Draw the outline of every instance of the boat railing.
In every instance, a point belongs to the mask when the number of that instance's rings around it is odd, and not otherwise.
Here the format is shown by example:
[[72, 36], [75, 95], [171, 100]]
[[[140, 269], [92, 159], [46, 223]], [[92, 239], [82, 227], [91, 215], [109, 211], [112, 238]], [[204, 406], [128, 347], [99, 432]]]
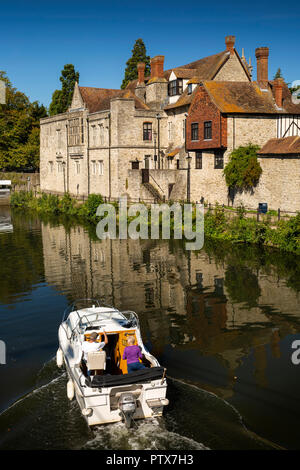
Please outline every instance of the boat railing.
[[[103, 303], [100, 304], [99, 300], [95, 299], [85, 298], [83, 299], [78, 299], [75, 301], [65, 309], [63, 316], [62, 321], [63, 322], [71, 312], [76, 312], [79, 318], [80, 316], [77, 310], [81, 310], [85, 308], [90, 308], [94, 305], [97, 305], [97, 307], [115, 308], [113, 306]], [[76, 307], [80, 302], [84, 302], [90, 304], [83, 307], [79, 307], [81, 308]]]
[[120, 313], [125, 316], [127, 320], [133, 322], [133, 324], [139, 328], [140, 327], [139, 322], [139, 320], [137, 314], [133, 311], [121, 311]]
[[[109, 314], [108, 318], [111, 319], [114, 313], [118, 313], [120, 315], [126, 320], [132, 322], [133, 326], [139, 327], [139, 321], [137, 316], [135, 312], [131, 311], [120, 311], [114, 307], [106, 304], [101, 303], [96, 299], [78, 299], [65, 309], [63, 316], [62, 322], [62, 326], [66, 334], [68, 340], [70, 340], [73, 336], [76, 330], [78, 332], [83, 327], [87, 326], [92, 327], [94, 323], [99, 321], [98, 315], [104, 316], [105, 312]], [[80, 302], [87, 302], [91, 304], [87, 307], [83, 307], [86, 308], [91, 308], [96, 305], [98, 307], [105, 307], [109, 309], [107, 312], [103, 311], [99, 313], [91, 311], [86, 313], [83, 315], [79, 313], [79, 310], [83, 310], [83, 308], [77, 309], [76, 306]], [[65, 323], [68, 317], [71, 312], [77, 315], [77, 319], [76, 323], [73, 327], [70, 325], [66, 326]], [[92, 321], [91, 319], [92, 315], [94, 317]]]

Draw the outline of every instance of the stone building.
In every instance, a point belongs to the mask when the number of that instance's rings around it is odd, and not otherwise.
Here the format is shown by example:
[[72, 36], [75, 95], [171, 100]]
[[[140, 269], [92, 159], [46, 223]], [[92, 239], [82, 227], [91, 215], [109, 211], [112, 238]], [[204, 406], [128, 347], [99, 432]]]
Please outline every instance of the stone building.
[[[268, 48], [256, 48], [257, 68], [257, 82], [252, 81], [252, 65], [235, 50], [235, 36], [226, 36], [225, 41], [226, 49], [219, 53], [173, 69], [164, 70], [164, 56], [156, 56], [151, 61], [151, 77], [145, 77], [145, 64], [138, 64], [138, 79], [130, 82], [125, 90], [116, 90], [75, 86], [72, 104], [66, 113], [41, 120], [41, 190], [58, 193], [68, 192], [73, 195], [86, 196], [91, 193], [99, 193], [110, 199], [126, 195], [130, 200], [186, 200], [229, 203], [228, 192], [222, 171], [233, 148], [250, 143], [256, 144], [263, 149], [270, 139], [283, 139], [300, 136], [300, 105], [294, 104], [287, 86], [282, 80], [268, 81]], [[250, 194], [240, 194], [231, 202], [257, 208], [257, 202], [268, 202], [270, 208], [286, 210], [300, 210], [300, 198], [298, 189], [300, 156], [300, 153], [258, 154], [261, 165], [265, 171], [257, 188]], [[283, 186], [294, 188], [286, 200]]]

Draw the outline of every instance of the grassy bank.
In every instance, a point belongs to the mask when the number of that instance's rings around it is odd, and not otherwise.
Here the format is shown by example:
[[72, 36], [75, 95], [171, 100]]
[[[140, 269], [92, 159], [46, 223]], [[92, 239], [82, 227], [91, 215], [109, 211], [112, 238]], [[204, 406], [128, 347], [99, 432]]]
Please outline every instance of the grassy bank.
[[246, 218], [244, 212], [241, 210], [236, 217], [227, 217], [221, 207], [218, 207], [213, 210], [207, 212], [205, 216], [205, 236], [213, 239], [229, 241], [237, 243], [242, 243], [271, 246], [289, 252], [300, 254], [300, 212], [295, 217], [291, 217], [287, 220], [282, 220], [273, 225], [268, 219], [258, 223], [255, 218]]
[[98, 206], [103, 203], [103, 199], [101, 195], [91, 194], [85, 203], [82, 203], [76, 200], [66, 193], [64, 196], [60, 197], [56, 195], [43, 193], [37, 197], [34, 196], [33, 192], [21, 191], [12, 193], [11, 198], [11, 207], [24, 208], [35, 211], [39, 213], [48, 214], [60, 215], [75, 216], [86, 221], [96, 223], [98, 219], [96, 216], [96, 211]]
[[[229, 241], [235, 243], [240, 243], [270, 246], [278, 248], [282, 250], [300, 255], [300, 214], [287, 220], [281, 220], [274, 225], [268, 219], [260, 222], [253, 218], [246, 218], [243, 210], [238, 211], [236, 217], [228, 217], [221, 206], [215, 208], [208, 211], [205, 215], [204, 225], [205, 237], [216, 240]], [[80, 203], [67, 194], [62, 197], [50, 194], [43, 194], [39, 197], [35, 197], [32, 192], [19, 191], [12, 194], [11, 199], [11, 204], [13, 207], [30, 209], [42, 214], [46, 214], [63, 215], [75, 217], [85, 222], [96, 224], [99, 219], [96, 215], [96, 211], [98, 206], [104, 202], [101, 195], [91, 194], [84, 203]], [[148, 223], [151, 224], [151, 218], [149, 213]], [[128, 222], [134, 219], [134, 217], [129, 217]], [[171, 219], [171, 228], [174, 222]]]

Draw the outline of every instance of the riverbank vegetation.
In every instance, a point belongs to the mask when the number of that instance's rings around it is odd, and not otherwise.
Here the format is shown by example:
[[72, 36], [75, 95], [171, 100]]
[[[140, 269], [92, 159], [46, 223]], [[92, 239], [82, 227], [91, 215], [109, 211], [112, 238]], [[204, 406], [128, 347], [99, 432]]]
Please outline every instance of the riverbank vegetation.
[[[205, 237], [216, 240], [232, 242], [238, 244], [250, 244], [270, 246], [278, 248], [282, 250], [300, 255], [300, 213], [293, 217], [275, 222], [271, 222], [271, 217], [265, 217], [261, 222], [252, 217], [248, 217], [243, 207], [239, 208], [235, 214], [225, 212], [223, 207], [216, 205], [215, 209], [208, 209], [204, 218], [204, 229]], [[69, 216], [73, 217], [86, 223], [95, 225], [99, 220], [96, 214], [97, 207], [104, 202], [101, 195], [91, 194], [85, 202], [79, 202], [66, 193], [63, 197], [51, 194], [42, 194], [36, 198], [32, 192], [20, 191], [12, 194], [11, 199], [11, 204], [13, 207], [32, 210], [42, 214], [49, 214]], [[193, 216], [193, 227], [195, 230], [196, 222], [196, 215], [194, 211]], [[148, 209], [149, 213], [148, 224], [151, 225], [150, 209]], [[135, 217], [130, 216], [128, 222], [132, 221]], [[171, 231], [174, 224], [171, 219]], [[119, 206], [115, 203], [116, 210]]]

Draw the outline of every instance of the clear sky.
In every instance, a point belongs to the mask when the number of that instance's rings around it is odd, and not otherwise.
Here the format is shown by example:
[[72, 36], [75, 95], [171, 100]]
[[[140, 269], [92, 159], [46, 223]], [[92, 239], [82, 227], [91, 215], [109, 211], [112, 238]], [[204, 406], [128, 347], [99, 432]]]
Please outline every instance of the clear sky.
[[73, 63], [80, 74], [80, 85], [107, 88], [120, 88], [124, 74], [125, 64], [130, 56], [135, 40], [141, 37], [146, 45], [147, 53], [152, 57], [159, 54], [165, 56], [165, 69], [181, 65], [221, 51], [225, 50], [224, 37], [228, 35], [236, 35], [236, 47], [239, 53], [244, 47], [246, 59], [250, 56], [255, 67], [255, 47], [266, 46], [270, 47], [269, 68], [269, 77], [273, 78], [279, 66], [287, 83], [300, 79], [300, 4], [265, 0], [247, 2], [243, 1], [217, 0], [212, 1], [178, 0], [119, 1], [113, 0], [65, 1], [47, 0], [7, 1], [0, 0], [0, 23], [1, 39], [0, 69], [5, 71], [15, 87], [27, 94], [32, 101], [36, 99], [48, 107], [54, 90], [60, 87], [59, 75], [65, 63]]

